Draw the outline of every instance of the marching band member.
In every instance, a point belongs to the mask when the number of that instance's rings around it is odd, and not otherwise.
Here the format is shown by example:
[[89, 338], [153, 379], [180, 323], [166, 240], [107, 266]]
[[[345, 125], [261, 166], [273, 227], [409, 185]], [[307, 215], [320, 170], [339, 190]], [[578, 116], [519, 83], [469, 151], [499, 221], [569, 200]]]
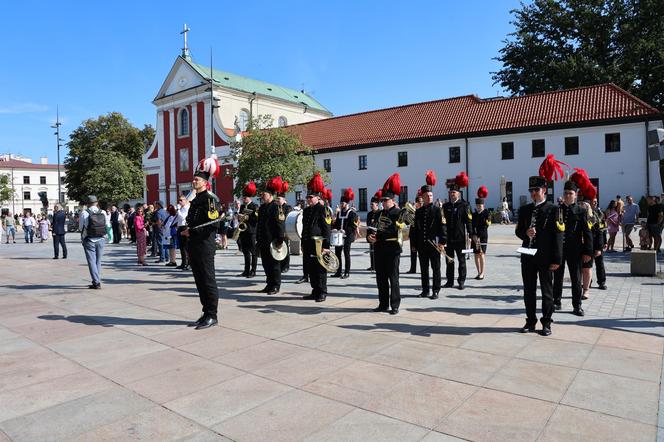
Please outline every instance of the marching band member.
[[396, 206], [394, 199], [401, 191], [399, 174], [395, 173], [384, 183], [381, 199], [384, 208], [378, 213], [378, 219], [376, 223], [376, 231], [367, 235], [367, 241], [374, 244], [376, 276], [379, 299], [379, 306], [372, 311], [379, 312], [388, 312], [393, 315], [398, 314], [400, 305], [399, 270], [400, 257], [402, 250], [399, 240], [401, 227], [400, 222], [401, 211]]
[[591, 206], [594, 212], [594, 216], [597, 221], [598, 234], [597, 241], [601, 245], [601, 249], [598, 249], [595, 245], [595, 254], [594, 258], [598, 288], [601, 290], [606, 290], [606, 274], [603, 256], [603, 252], [606, 247], [607, 241], [607, 226], [604, 214], [599, 207], [597, 198], [596, 197], [591, 200]]
[[282, 181], [280, 175], [268, 181], [261, 196], [262, 202], [258, 212], [258, 219], [256, 233], [257, 244], [262, 263], [266, 276], [266, 287], [260, 291], [269, 295], [273, 295], [278, 293], [280, 289], [281, 279], [281, 263], [274, 259], [270, 250], [273, 243], [278, 248], [283, 246], [285, 237], [285, 216], [281, 207], [274, 198], [274, 195], [281, 191], [282, 185]]
[[[435, 172], [429, 170], [426, 175], [426, 184], [420, 188], [424, 204], [416, 210], [414, 224], [410, 229], [416, 231], [416, 237], [409, 239], [419, 253], [422, 291], [419, 296], [434, 299], [438, 299], [441, 286], [441, 251], [444, 247], [446, 242], [446, 233], [443, 228], [441, 208], [433, 204], [433, 194], [432, 189], [436, 182]], [[429, 264], [433, 273], [433, 294], [430, 295], [429, 274]]]
[[[446, 223], [444, 227], [447, 241], [446, 254], [452, 258], [456, 256], [459, 263], [458, 286], [459, 290], [463, 290], [466, 278], [466, 258], [463, 251], [466, 248], [467, 238], [472, 236], [472, 214], [469, 204], [461, 198], [461, 189], [468, 186], [468, 177], [465, 172], [461, 172], [453, 180], [449, 180], [447, 184], [449, 191], [449, 201], [443, 205], [443, 213]], [[444, 287], [448, 288], [454, 285], [455, 264], [453, 260], [447, 260], [446, 271], [446, 277], [447, 281]]]
[[553, 294], [553, 276], [552, 272], [558, 269], [562, 261], [563, 235], [562, 226], [556, 223], [557, 207], [546, 199], [547, 183], [550, 177], [533, 176], [529, 177], [529, 190], [532, 202], [521, 207], [518, 213], [518, 220], [515, 233], [522, 241], [522, 247], [530, 249], [537, 249], [535, 254], [521, 254], [521, 272], [524, 288], [524, 300], [526, 312], [526, 324], [519, 330], [523, 333], [534, 332], [537, 322], [537, 285], [538, 277], [542, 294], [542, 335], [547, 336], [551, 334], [552, 315], [554, 311]]
[[[369, 228], [375, 228], [375, 225], [377, 222], [379, 211], [379, 205], [380, 199], [382, 195], [382, 191], [383, 190], [379, 189], [370, 200], [370, 210], [367, 214], [366, 222], [367, 230], [367, 236], [369, 233]], [[374, 244], [370, 242], [370, 267], [365, 270], [369, 271], [375, 271], [375, 263]]]
[[312, 290], [312, 294], [302, 297], [306, 300], [314, 300], [317, 302], [324, 302], [327, 295], [327, 271], [319, 262], [316, 253], [314, 237], [322, 237], [322, 253], [329, 253], [329, 243], [330, 227], [332, 221], [325, 206], [320, 203], [320, 198], [325, 190], [323, 180], [317, 171], [308, 184], [307, 205], [303, 210], [302, 253], [303, 258], [306, 262], [306, 266]]
[[581, 274], [582, 264], [591, 260], [593, 255], [593, 248], [592, 237], [585, 209], [576, 204], [577, 194], [579, 187], [578, 183], [582, 184], [582, 190], [588, 194], [587, 187], [592, 185], [582, 169], [578, 169], [564, 185], [563, 203], [560, 207], [562, 221], [564, 225], [564, 237], [563, 260], [561, 265], [554, 273], [554, 309], [559, 310], [561, 306], [565, 262], [569, 270], [572, 289], [573, 315], [584, 316], [584, 311], [582, 307], [582, 285]]
[[224, 215], [220, 213], [219, 201], [216, 195], [208, 191], [210, 177], [214, 178], [219, 172], [219, 166], [215, 157], [201, 160], [192, 181], [196, 195], [190, 205], [186, 220], [187, 227], [180, 234], [188, 238], [189, 261], [202, 306], [203, 315], [195, 322], [188, 325], [198, 330], [208, 328], [218, 323], [218, 289], [215, 276], [214, 259], [216, 248], [215, 240], [218, 224], [210, 222]]
[[[289, 183], [283, 180], [281, 190], [277, 194], [277, 202], [281, 207], [285, 217], [294, 209], [289, 205], [286, 199], [286, 195], [289, 189]], [[290, 262], [290, 242], [286, 236], [285, 241], [287, 248], [288, 253], [285, 259], [281, 261], [280, 265], [282, 274], [289, 272]]]
[[241, 205], [239, 213], [240, 225], [244, 224], [245, 230], [239, 233], [238, 244], [244, 256], [244, 271], [239, 276], [250, 278], [255, 276], [257, 264], [256, 243], [256, 230], [258, 211], [257, 205], [251, 200], [256, 194], [257, 190], [254, 182], [250, 181], [243, 189], [243, 204]]
[[[410, 269], [405, 273], [412, 274], [417, 273], [418, 249], [418, 234], [417, 225], [413, 223], [409, 230], [410, 254]], [[422, 190], [418, 188], [418, 190], [415, 202], [415, 206], [416, 210], [423, 206]]]
[[[356, 240], [356, 232], [359, 226], [359, 218], [355, 211], [350, 205], [350, 201], [354, 200], [355, 195], [351, 188], [344, 189], [340, 202], [340, 206], [337, 211], [333, 227], [337, 230], [341, 231], [343, 235], [343, 246], [335, 246], [335, 253], [339, 261], [340, 265], [336, 273], [331, 277], [338, 277], [344, 279], [349, 277], [351, 265], [350, 251], [352, 243]], [[344, 273], [341, 272], [342, 254], [342, 250], [345, 264], [344, 269]]]
[[477, 197], [475, 201], [476, 205], [476, 209], [473, 214], [472, 221], [474, 235], [472, 237], [471, 248], [473, 248], [476, 268], [479, 274], [474, 278], [480, 281], [484, 279], [487, 246], [488, 240], [488, 228], [491, 224], [490, 213], [484, 208], [484, 201], [488, 194], [488, 189], [484, 186], [480, 186], [477, 193]]

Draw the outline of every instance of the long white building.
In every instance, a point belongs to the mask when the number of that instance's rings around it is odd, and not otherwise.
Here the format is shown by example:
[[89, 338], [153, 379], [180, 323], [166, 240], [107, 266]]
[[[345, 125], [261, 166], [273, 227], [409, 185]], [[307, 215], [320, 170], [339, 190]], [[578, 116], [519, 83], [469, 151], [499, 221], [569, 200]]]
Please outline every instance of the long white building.
[[[585, 168], [599, 191], [600, 205], [605, 207], [616, 195], [633, 195], [637, 201], [642, 195], [662, 193], [658, 162], [648, 162], [646, 132], [663, 125], [660, 111], [612, 84], [594, 86], [509, 98], [481, 99], [473, 95], [415, 104], [338, 117], [291, 126], [304, 142], [315, 150], [316, 164], [327, 171], [334, 195], [341, 195], [342, 188], [353, 187], [359, 211], [366, 211], [368, 201], [392, 172], [399, 172], [402, 180], [402, 200], [413, 200], [429, 168], [434, 170], [439, 180], [434, 192], [439, 199], [447, 198], [445, 180], [465, 170], [471, 179], [465, 197], [472, 201], [481, 184], [489, 189], [487, 207], [497, 207], [503, 196], [507, 197], [510, 207], [517, 207], [527, 201], [528, 176], [535, 174], [548, 153], [572, 167]], [[563, 181], [557, 181], [549, 189], [550, 198], [561, 196]]]

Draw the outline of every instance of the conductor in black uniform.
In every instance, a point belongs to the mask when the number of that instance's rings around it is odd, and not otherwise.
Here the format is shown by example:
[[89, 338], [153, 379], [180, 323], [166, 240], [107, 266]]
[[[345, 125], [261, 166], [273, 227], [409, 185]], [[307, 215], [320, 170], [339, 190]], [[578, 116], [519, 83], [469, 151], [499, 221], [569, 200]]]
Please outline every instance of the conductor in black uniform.
[[553, 271], [558, 269], [562, 261], [563, 234], [562, 227], [556, 224], [557, 207], [546, 199], [547, 182], [545, 178], [538, 176], [530, 176], [529, 181], [529, 190], [532, 202], [521, 207], [518, 213], [518, 220], [515, 233], [522, 241], [522, 248], [537, 249], [534, 255], [521, 253], [521, 273], [524, 286], [524, 300], [526, 311], [526, 324], [519, 330], [523, 333], [535, 332], [537, 321], [537, 287], [538, 277], [542, 295], [542, 335], [547, 336], [551, 334], [552, 315], [554, 311], [553, 298]]
[[[458, 283], [459, 290], [463, 290], [466, 278], [466, 256], [462, 251], [466, 248], [467, 239], [473, 235], [472, 226], [472, 214], [469, 204], [461, 198], [461, 188], [467, 186], [467, 180], [464, 184], [465, 173], [461, 173], [453, 180], [448, 181], [449, 197], [449, 201], [443, 205], [443, 213], [446, 223], [444, 227], [447, 241], [446, 254], [452, 258], [456, 257], [459, 264]], [[444, 287], [453, 287], [454, 283], [455, 267], [454, 260], [447, 262], [446, 269], [446, 277], [447, 281]]]
[[324, 189], [324, 184], [320, 176], [317, 172], [308, 184], [307, 206], [303, 211], [302, 250], [303, 260], [306, 260], [306, 267], [310, 283], [312, 290], [312, 294], [302, 297], [306, 300], [314, 300], [317, 302], [324, 302], [327, 295], [327, 270], [319, 263], [316, 251], [316, 241], [313, 237], [322, 237], [321, 249], [322, 253], [329, 253], [329, 245], [330, 228], [332, 221], [328, 214], [326, 207], [320, 203], [321, 195]]
[[[370, 199], [370, 210], [367, 214], [366, 222], [367, 230], [367, 235], [370, 233], [371, 229], [375, 229], [375, 225], [378, 219], [380, 198], [382, 191], [380, 190]], [[370, 242], [370, 267], [365, 270], [369, 271], [375, 271], [375, 261], [374, 244]]]
[[239, 216], [246, 229], [239, 234], [238, 245], [244, 256], [244, 271], [238, 276], [250, 278], [255, 276], [257, 264], [256, 235], [256, 227], [258, 219], [258, 206], [251, 200], [256, 194], [256, 187], [253, 180], [243, 188], [243, 202], [239, 211]]
[[[282, 182], [282, 188], [277, 194], [277, 202], [281, 207], [283, 213], [286, 218], [293, 209], [286, 200], [286, 194], [288, 191], [289, 186], [287, 181]], [[282, 274], [288, 272], [290, 267], [290, 242], [286, 236], [284, 241], [285, 241], [287, 248], [288, 253], [285, 259], [281, 261], [280, 265]]]
[[[351, 258], [350, 254], [351, 246], [356, 238], [356, 231], [359, 225], [359, 218], [354, 209], [350, 205], [350, 201], [354, 200], [354, 194], [351, 188], [344, 189], [340, 201], [340, 206], [337, 212], [333, 227], [335, 229], [343, 232], [343, 246], [335, 246], [335, 253], [339, 261], [339, 267], [337, 271], [332, 277], [339, 277], [344, 280], [349, 277], [351, 266]], [[343, 275], [342, 272], [342, 262], [345, 263]], [[343, 253], [343, 262], [342, 259], [342, 251]]]
[[260, 291], [269, 295], [273, 295], [279, 292], [281, 283], [281, 266], [280, 262], [274, 259], [270, 250], [272, 243], [278, 248], [284, 246], [285, 234], [285, 217], [282, 208], [274, 198], [275, 194], [280, 191], [282, 182], [280, 176], [270, 180], [267, 184], [261, 196], [262, 202], [258, 212], [258, 219], [256, 232], [257, 244], [261, 259], [262, 264], [266, 275], [266, 287]]
[[196, 330], [208, 328], [218, 323], [218, 291], [215, 274], [214, 259], [216, 248], [215, 238], [218, 227], [216, 223], [205, 225], [204, 224], [222, 217], [217, 196], [207, 190], [207, 184], [210, 178], [210, 172], [205, 168], [196, 171], [192, 183], [196, 195], [191, 204], [186, 218], [187, 228], [180, 233], [188, 239], [188, 245], [191, 268], [202, 306], [202, 316], [189, 326], [194, 326]]
[[[415, 239], [415, 246], [419, 254], [422, 291], [419, 297], [430, 297], [432, 299], [438, 299], [441, 286], [441, 251], [444, 247], [446, 242], [446, 233], [443, 228], [442, 219], [442, 213], [439, 207], [433, 204], [433, 197], [432, 186], [428, 184], [421, 187], [421, 191], [423, 200], [423, 205], [416, 210], [414, 225], [410, 228], [418, 233], [414, 238], [410, 238], [411, 243]], [[430, 295], [429, 267], [430, 265], [433, 273], [433, 293]]]
[[383, 189], [381, 199], [384, 208], [378, 213], [378, 219], [376, 223], [376, 232], [367, 235], [367, 241], [374, 244], [376, 276], [379, 300], [379, 306], [372, 311], [379, 312], [388, 312], [393, 315], [398, 314], [400, 305], [399, 266], [402, 249], [400, 241], [400, 230], [404, 227], [400, 223], [401, 212], [396, 206], [394, 199], [400, 192], [400, 179], [398, 174], [394, 174], [388, 179]]
[[567, 181], [564, 186], [563, 204], [559, 206], [561, 220], [564, 225], [564, 236], [563, 259], [561, 265], [554, 274], [554, 309], [560, 309], [562, 296], [564, 271], [566, 262], [569, 271], [571, 283], [573, 310], [573, 314], [577, 316], [584, 316], [584, 311], [582, 307], [582, 284], [581, 273], [582, 263], [590, 261], [593, 255], [593, 248], [592, 235], [588, 223], [586, 210], [576, 204], [578, 185], [572, 181]]

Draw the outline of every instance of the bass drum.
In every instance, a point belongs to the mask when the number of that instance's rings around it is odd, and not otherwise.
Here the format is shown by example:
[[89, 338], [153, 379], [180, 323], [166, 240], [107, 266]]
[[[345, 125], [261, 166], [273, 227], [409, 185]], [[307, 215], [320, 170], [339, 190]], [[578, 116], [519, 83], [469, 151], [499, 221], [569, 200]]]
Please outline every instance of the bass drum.
[[303, 223], [302, 222], [302, 216], [303, 212], [300, 210], [292, 210], [287, 216], [285, 222], [286, 235], [289, 240], [294, 241], [300, 241], [302, 236]]

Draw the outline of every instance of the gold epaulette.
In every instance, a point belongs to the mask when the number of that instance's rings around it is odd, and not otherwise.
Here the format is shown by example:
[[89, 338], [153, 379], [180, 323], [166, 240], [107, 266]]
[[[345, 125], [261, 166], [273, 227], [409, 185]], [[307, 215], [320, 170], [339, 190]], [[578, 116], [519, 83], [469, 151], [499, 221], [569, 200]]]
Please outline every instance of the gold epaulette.
[[492, 224], [492, 223], [490, 219], [487, 219], [486, 221], [486, 225], [489, 226]]
[[556, 223], [556, 227], [557, 227], [559, 231], [564, 232], [565, 230], [565, 224], [557, 221]]
[[396, 221], [395, 223], [399, 229], [403, 229], [405, 227], [405, 223]]
[[467, 215], [468, 220], [472, 220], [473, 219], [472, 212], [471, 214], [470, 210], [468, 210]]
[[591, 221], [587, 221], [588, 228], [591, 229], [593, 228], [594, 223]]
[[208, 217], [210, 220], [214, 220], [219, 217], [219, 213], [216, 208], [216, 206], [213, 200], [211, 199], [210, 198], [209, 203]]

